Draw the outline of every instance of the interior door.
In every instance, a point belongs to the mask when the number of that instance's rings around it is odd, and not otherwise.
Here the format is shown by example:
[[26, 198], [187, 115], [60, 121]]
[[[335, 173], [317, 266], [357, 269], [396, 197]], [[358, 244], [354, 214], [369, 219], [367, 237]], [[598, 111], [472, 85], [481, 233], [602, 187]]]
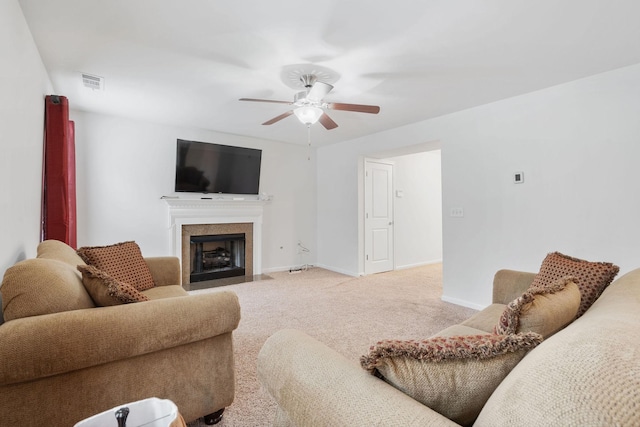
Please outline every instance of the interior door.
[[393, 183], [393, 168], [392, 164], [366, 160], [365, 165], [365, 267], [365, 274], [372, 274], [386, 271], [390, 271], [394, 269]]

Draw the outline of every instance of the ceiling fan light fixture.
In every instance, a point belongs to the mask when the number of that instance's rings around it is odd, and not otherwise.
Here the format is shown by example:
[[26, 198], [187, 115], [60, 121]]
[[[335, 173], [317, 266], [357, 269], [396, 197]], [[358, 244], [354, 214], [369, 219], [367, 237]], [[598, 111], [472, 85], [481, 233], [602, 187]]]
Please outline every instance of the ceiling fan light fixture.
[[380, 106], [332, 102], [325, 102], [324, 97], [334, 88], [331, 84], [318, 80], [318, 77], [313, 73], [309, 74], [305, 73], [299, 77], [298, 87], [303, 85], [305, 90], [296, 92], [293, 102], [266, 99], [246, 98], [240, 98], [240, 101], [246, 101], [276, 103], [292, 105], [292, 109], [261, 124], [270, 125], [278, 122], [291, 115], [295, 114], [299, 120], [301, 122], [309, 127], [319, 121], [322, 126], [327, 130], [335, 129], [339, 126], [325, 113], [325, 110], [337, 110], [366, 113], [373, 114], [377, 114], [380, 110]]
[[304, 124], [309, 125], [315, 124], [323, 114], [323, 110], [321, 108], [312, 106], [305, 106], [294, 109], [294, 113], [299, 120]]

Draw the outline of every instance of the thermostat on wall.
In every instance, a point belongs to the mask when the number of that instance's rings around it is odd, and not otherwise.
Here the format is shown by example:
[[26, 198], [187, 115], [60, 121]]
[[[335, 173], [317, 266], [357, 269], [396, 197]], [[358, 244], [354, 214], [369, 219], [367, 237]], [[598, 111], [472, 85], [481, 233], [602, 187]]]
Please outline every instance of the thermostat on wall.
[[523, 183], [524, 181], [524, 173], [522, 172], [515, 172], [514, 175], [514, 183]]

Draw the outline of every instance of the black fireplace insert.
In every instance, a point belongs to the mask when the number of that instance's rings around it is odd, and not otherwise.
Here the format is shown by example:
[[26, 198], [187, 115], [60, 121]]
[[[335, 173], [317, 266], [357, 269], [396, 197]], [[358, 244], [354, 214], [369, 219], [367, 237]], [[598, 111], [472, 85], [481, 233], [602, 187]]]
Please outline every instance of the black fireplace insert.
[[191, 236], [190, 239], [192, 266], [190, 277], [190, 283], [245, 275], [245, 233], [229, 234], [209, 235]]

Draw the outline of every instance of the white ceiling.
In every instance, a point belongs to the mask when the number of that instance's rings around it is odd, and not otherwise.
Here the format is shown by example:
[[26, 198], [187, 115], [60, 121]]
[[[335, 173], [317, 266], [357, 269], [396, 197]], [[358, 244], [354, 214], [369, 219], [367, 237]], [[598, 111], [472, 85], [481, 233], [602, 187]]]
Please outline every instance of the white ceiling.
[[[293, 115], [269, 127], [260, 124], [291, 108], [283, 104], [239, 102], [240, 97], [292, 100], [295, 92], [288, 77], [297, 72], [322, 71], [336, 81], [327, 101], [380, 105], [379, 115], [330, 110], [329, 114], [340, 127], [328, 132], [317, 123], [312, 129], [313, 145], [335, 143], [476, 106], [640, 62], [640, 0], [325, 0], [317, 3], [286, 0], [18, 0], [58, 95], [67, 96], [73, 109], [288, 142], [307, 144], [307, 129]], [[105, 91], [95, 91], [82, 87], [81, 72], [105, 77]]]

